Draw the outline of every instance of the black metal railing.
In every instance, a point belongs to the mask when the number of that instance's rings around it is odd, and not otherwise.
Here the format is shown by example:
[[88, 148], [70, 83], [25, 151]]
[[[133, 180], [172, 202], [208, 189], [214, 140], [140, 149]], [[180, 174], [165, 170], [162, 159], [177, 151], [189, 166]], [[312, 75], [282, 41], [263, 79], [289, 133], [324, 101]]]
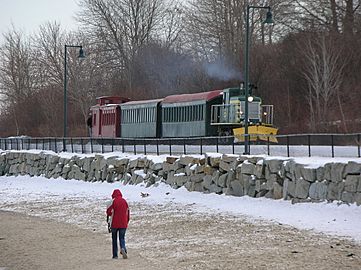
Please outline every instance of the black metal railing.
[[[18, 137], [0, 138], [0, 149], [5, 150], [47, 150], [55, 152], [90, 153], [101, 153], [118, 152], [134, 154], [151, 154], [156, 155], [167, 154], [171, 155], [190, 154], [204, 154], [209, 152], [227, 154], [236, 154], [241, 155], [244, 151], [244, 146], [242, 142], [236, 143], [233, 136], [224, 136], [222, 137], [171, 138], [147, 139], [149, 138], [92, 138], [86, 137], [78, 138], [60, 138], [48, 137], [40, 138]], [[270, 135], [274, 138], [277, 138], [278, 143], [273, 143], [269, 136], [266, 141], [251, 142], [250, 151], [252, 155], [265, 155], [295, 157], [309, 157], [313, 156], [330, 157], [361, 157], [361, 133], [354, 133], [352, 134], [304, 134]]]

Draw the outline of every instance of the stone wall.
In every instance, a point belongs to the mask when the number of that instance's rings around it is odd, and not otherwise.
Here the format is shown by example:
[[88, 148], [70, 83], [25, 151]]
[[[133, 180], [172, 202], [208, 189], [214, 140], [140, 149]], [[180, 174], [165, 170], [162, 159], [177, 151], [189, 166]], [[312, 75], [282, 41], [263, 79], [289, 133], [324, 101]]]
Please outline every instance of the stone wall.
[[208, 193], [213, 193], [237, 196], [264, 197], [276, 199], [286, 199], [295, 202], [320, 201], [339, 201], [361, 205], [361, 164], [353, 162], [343, 163], [328, 163], [318, 168], [308, 168], [290, 159], [281, 160], [275, 159], [266, 159], [258, 157], [247, 157], [231, 155], [226, 155], [215, 157], [205, 155], [200, 158], [191, 156], [169, 157], [163, 163], [156, 163], [144, 157], [132, 160], [126, 158], [120, 159], [116, 156], [105, 159], [101, 154], [93, 157], [84, 157], [74, 156], [70, 158], [62, 158], [55, 154], [19, 152], [0, 152], [0, 175], [19, 175], [42, 176], [49, 178], [61, 177], [65, 179], [76, 179], [86, 181], [105, 181], [109, 182], [120, 181], [126, 184], [135, 184], [144, 183], [148, 186], [161, 182], [165, 182], [175, 188], [184, 186], [187, 190]]

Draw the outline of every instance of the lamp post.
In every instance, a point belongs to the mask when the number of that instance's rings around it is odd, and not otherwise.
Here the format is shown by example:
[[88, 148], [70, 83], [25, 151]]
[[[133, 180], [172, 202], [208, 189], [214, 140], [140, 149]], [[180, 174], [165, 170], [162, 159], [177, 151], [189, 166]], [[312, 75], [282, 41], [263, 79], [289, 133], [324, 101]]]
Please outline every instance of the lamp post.
[[268, 9], [266, 19], [263, 23], [271, 24], [274, 23], [272, 16], [271, 10], [271, 6], [253, 6], [247, 5], [246, 16], [246, 34], [244, 64], [244, 76], [245, 98], [245, 107], [244, 130], [245, 132], [244, 137], [245, 135], [244, 142], [244, 154], [248, 155], [250, 154], [248, 129], [249, 115], [248, 101], [249, 95], [249, 46], [250, 40], [249, 42], [250, 28], [249, 24], [250, 16], [250, 10], [253, 9]]
[[[64, 97], [63, 103], [64, 107], [64, 120], [63, 133], [64, 141], [67, 136], [67, 49], [70, 48], [79, 48], [79, 54], [78, 58], [83, 59], [81, 58], [85, 58], [84, 52], [82, 46], [78, 45], [65, 45], [64, 48]], [[64, 144], [64, 151], [66, 151], [65, 142]]]

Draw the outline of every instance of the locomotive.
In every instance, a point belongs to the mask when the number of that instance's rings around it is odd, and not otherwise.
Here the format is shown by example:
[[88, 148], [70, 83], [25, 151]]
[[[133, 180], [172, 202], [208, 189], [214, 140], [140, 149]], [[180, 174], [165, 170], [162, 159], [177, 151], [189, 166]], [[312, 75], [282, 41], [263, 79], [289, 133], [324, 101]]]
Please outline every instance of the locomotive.
[[[117, 137], [124, 138], [153, 138], [198, 137], [226, 135], [234, 135], [237, 141], [244, 141], [244, 116], [245, 98], [243, 86], [190, 94], [171, 95], [160, 99], [130, 101], [129, 99], [115, 96], [105, 96], [97, 98], [97, 104], [90, 108], [91, 122], [91, 136], [95, 138], [113, 138]], [[249, 124], [248, 131], [251, 141], [260, 140], [270, 140], [276, 142], [274, 136], [266, 136], [277, 134], [277, 128], [273, 127], [273, 105], [263, 105], [261, 98], [251, 94], [248, 98], [248, 112]]]

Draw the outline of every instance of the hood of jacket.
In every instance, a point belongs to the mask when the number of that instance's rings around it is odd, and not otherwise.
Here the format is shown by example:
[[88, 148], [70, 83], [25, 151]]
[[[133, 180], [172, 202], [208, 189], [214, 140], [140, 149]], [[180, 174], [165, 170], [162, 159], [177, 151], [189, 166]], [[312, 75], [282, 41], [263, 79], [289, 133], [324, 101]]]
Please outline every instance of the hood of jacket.
[[119, 189], [115, 189], [113, 192], [112, 197], [113, 199], [118, 197], [122, 197], [122, 194]]

